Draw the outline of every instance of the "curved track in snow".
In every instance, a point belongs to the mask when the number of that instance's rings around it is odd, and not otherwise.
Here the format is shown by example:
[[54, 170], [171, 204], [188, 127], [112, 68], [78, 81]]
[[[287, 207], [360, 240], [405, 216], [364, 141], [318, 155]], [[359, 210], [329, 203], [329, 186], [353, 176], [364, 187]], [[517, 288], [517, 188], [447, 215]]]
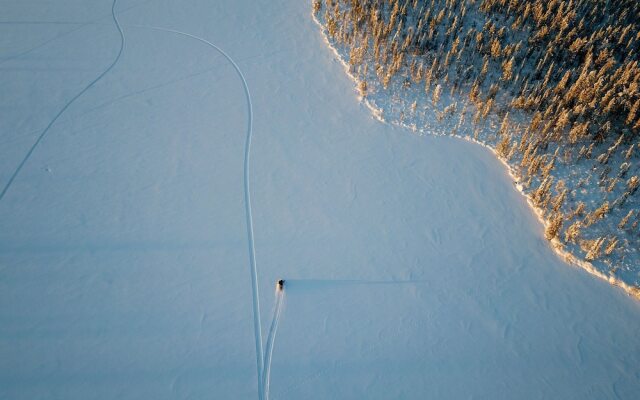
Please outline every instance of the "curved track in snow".
[[159, 27], [139, 25], [131, 25], [131, 27], [173, 33], [194, 39], [214, 49], [230, 62], [242, 83], [247, 103], [248, 113], [247, 131], [245, 144], [244, 161], [244, 199], [248, 242], [251, 272], [254, 328], [257, 365], [258, 388], [259, 398], [264, 400], [264, 389], [262, 385], [262, 380], [264, 365], [264, 356], [261, 329], [258, 281], [257, 274], [251, 204], [249, 172], [253, 117], [253, 109], [249, 89], [245, 78], [239, 67], [231, 57], [219, 47], [203, 38], [181, 31]]
[[[259, 398], [264, 398], [264, 390], [262, 383], [264, 364], [264, 354], [262, 342], [258, 285], [257, 280], [257, 273], [251, 203], [249, 170], [250, 164], [250, 154], [253, 118], [253, 109], [249, 89], [245, 77], [236, 62], [224, 51], [219, 47], [203, 38], [181, 31], [158, 27], [139, 25], [126, 25], [134, 28], [147, 29], [177, 34], [194, 39], [214, 49], [231, 63], [242, 83], [247, 103], [248, 115], [247, 130], [244, 153], [244, 198], [248, 241], [251, 273], [253, 305], [254, 332], [256, 347], [256, 356]], [[0, 193], [1, 202], [18, 175], [39, 144], [62, 114], [78, 99], [113, 69], [120, 59], [124, 49], [125, 41], [125, 36], [121, 26], [116, 16], [115, 7], [118, 0], [113, 0], [111, 14], [121, 38], [118, 54], [111, 64], [97, 77], [86, 86], [68, 102], [64, 106], [54, 117], [45, 128], [26, 154]]]
[[112, 18], [120, 35], [120, 47], [117, 56], [107, 68], [97, 77], [86, 86], [68, 102], [64, 106], [54, 117], [49, 123], [36, 140], [24, 157], [7, 182], [0, 193], [0, 202], [2, 200], [18, 175], [36, 148], [58, 119], [73, 103], [99, 81], [117, 64], [123, 52], [125, 41], [125, 37], [122, 29], [116, 16], [115, 7], [118, 0], [113, 0], [111, 11]]
[[270, 378], [271, 362], [278, 325], [284, 300], [284, 289], [276, 289], [276, 301], [271, 324], [267, 339], [265, 351], [262, 388], [263, 386], [263, 396], [264, 400], [268, 400], [269, 398]]

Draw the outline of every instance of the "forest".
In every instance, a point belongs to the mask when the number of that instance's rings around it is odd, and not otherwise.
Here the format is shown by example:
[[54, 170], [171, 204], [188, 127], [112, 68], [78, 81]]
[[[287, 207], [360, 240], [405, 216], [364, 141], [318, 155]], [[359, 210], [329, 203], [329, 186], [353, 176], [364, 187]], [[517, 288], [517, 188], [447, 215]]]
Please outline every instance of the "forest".
[[591, 263], [611, 280], [620, 280], [638, 292], [640, 287], [640, 219], [638, 195], [640, 183], [638, 159], [640, 151], [640, 2], [628, 0], [313, 0], [313, 14], [323, 27], [329, 43], [339, 49], [363, 99], [379, 103], [381, 96], [394, 99], [387, 113], [395, 123], [430, 124], [428, 115], [436, 115], [439, 120], [458, 121], [447, 128], [489, 146], [509, 166], [513, 176], [545, 224], [544, 236], [558, 248], [567, 251], [578, 259]]

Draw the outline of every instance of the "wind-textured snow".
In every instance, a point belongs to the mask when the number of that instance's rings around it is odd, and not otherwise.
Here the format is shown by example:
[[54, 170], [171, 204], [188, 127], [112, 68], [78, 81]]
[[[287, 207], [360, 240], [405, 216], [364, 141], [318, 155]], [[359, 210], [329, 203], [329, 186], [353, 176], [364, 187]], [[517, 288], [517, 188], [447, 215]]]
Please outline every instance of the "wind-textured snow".
[[[542, 227], [497, 160], [483, 147], [452, 138], [423, 137], [377, 122], [352, 94], [352, 83], [324, 42], [306, 1], [118, 0], [114, 10], [126, 41], [115, 66], [64, 110], [34, 150], [0, 202], [0, 399], [179, 399], [183, 398], [252, 399], [259, 397], [243, 184], [243, 160], [248, 108], [242, 85], [229, 61], [197, 37], [223, 49], [240, 67], [250, 88], [254, 117], [250, 172], [262, 337], [270, 346], [270, 399], [507, 398], [634, 398], [640, 389], [640, 305], [622, 292], [576, 268], [567, 268], [546, 244]], [[117, 58], [121, 39], [111, 13], [112, 1], [62, 0], [54, 2], [6, 2], [0, 5], [0, 185], [5, 185], [36, 140], [61, 110]], [[285, 279], [286, 305], [276, 309], [273, 287], [277, 278]], [[267, 341], [274, 309], [280, 313], [274, 341]]]

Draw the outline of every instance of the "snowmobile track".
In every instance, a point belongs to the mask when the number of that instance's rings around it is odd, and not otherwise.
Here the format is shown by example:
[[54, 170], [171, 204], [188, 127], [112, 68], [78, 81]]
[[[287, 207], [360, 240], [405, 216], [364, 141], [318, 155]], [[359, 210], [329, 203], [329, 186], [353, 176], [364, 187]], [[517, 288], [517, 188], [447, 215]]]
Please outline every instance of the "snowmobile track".
[[[259, 398], [264, 399], [262, 380], [264, 365], [264, 354], [262, 342], [257, 272], [251, 204], [249, 171], [250, 167], [250, 155], [253, 118], [253, 109], [249, 89], [245, 78], [239, 67], [229, 55], [216, 45], [202, 38], [185, 32], [153, 26], [131, 25], [131, 27], [172, 33], [188, 37], [199, 41], [212, 48], [225, 57], [232, 65], [242, 83], [247, 103], [248, 117], [244, 156], [244, 197], [249, 254], [251, 271], [254, 323], [254, 333], [256, 345], [257, 373]], [[102, 73], [77, 94], [56, 114], [39, 136], [16, 169], [0, 193], [1, 202], [17, 176], [36, 148], [57, 120], [72, 104], [113, 69], [120, 59], [124, 49], [125, 37], [121, 26], [116, 16], [115, 9], [118, 0], [113, 0], [111, 14], [121, 38], [120, 48], [115, 59]], [[82, 25], [79, 29], [92, 23]]]
[[116, 16], [115, 9], [118, 0], [113, 0], [111, 14], [120, 36], [120, 47], [117, 56], [107, 68], [96, 78], [92, 81], [70, 100], [64, 106], [53, 118], [42, 132], [26, 154], [0, 193], [0, 202], [2, 200], [11, 186], [15, 179], [38, 145], [63, 113], [79, 98], [113, 69], [120, 59], [125, 45], [125, 37], [122, 29]]
[[245, 77], [239, 67], [231, 57], [219, 47], [205, 39], [199, 37], [185, 32], [159, 27], [139, 25], [131, 25], [131, 27], [153, 30], [177, 34], [191, 38], [201, 42], [214, 49], [228, 60], [232, 65], [242, 83], [247, 103], [248, 113], [247, 130], [244, 153], [244, 197], [246, 221], [251, 273], [253, 305], [254, 331], [256, 351], [257, 365], [258, 389], [259, 399], [264, 399], [264, 389], [262, 385], [262, 380], [264, 365], [264, 354], [262, 340], [258, 283], [252, 215], [250, 189], [250, 179], [249, 175], [250, 163], [250, 154], [252, 133], [253, 115], [253, 110], [250, 93]]
[[262, 382], [264, 400], [269, 400], [271, 362], [274, 348], [274, 344], [284, 299], [285, 294], [283, 289], [279, 288], [276, 291], [276, 301], [270, 328], [265, 349], [264, 364]]

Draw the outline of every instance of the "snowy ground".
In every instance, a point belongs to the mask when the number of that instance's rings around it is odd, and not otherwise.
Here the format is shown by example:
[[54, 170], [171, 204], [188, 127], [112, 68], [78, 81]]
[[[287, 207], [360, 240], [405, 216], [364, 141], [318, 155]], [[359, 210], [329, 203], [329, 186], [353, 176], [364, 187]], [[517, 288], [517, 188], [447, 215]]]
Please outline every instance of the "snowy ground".
[[[614, 139], [593, 147], [593, 157], [578, 157], [579, 149], [565, 146], [559, 148], [553, 144], [545, 151], [548, 161], [556, 151], [563, 156], [556, 157], [549, 176], [555, 184], [551, 185], [550, 194], [556, 199], [560, 182], [567, 189], [565, 202], [559, 209], [565, 217], [562, 228], [550, 244], [561, 257], [595, 276], [621, 288], [640, 300], [640, 238], [630, 229], [619, 229], [619, 223], [630, 212], [638, 208], [636, 196], [629, 195], [625, 178], [640, 174], [640, 166], [632, 159], [626, 160], [622, 151], [615, 153]], [[367, 90], [364, 94], [358, 89], [358, 95], [378, 120], [406, 128], [418, 134], [452, 136], [475, 142], [492, 150], [502, 159], [521, 192], [529, 198], [529, 203], [545, 225], [549, 225], [552, 216], [551, 207], [537, 205], [532, 199], [542, 182], [542, 176], [531, 176], [528, 183], [527, 167], [522, 167], [523, 151], [515, 151], [507, 158], [495, 151], [502, 138], [500, 130], [523, 132], [531, 123], [531, 113], [504, 106], [512, 100], [498, 97], [492, 113], [476, 122], [477, 106], [470, 102], [468, 86], [455, 93], [450, 90], [452, 85], [442, 80], [432, 83], [427, 94], [423, 83], [416, 84], [408, 65], [425, 63], [421, 55], [407, 59], [385, 88], [379, 78], [371, 44], [362, 64], [351, 63], [352, 47], [360, 45], [331, 37], [326, 29], [326, 6], [312, 16], [321, 29], [327, 44], [344, 65], [345, 72], [354, 80], [354, 92], [365, 81]], [[581, 202], [587, 213], [600, 207], [606, 200], [611, 206], [606, 217], [582, 223], [579, 240], [566, 241], [565, 230], [580, 218], [570, 217]], [[593, 261], [587, 261], [587, 254], [595, 241], [602, 238], [605, 250], [613, 237], [620, 239], [610, 254], [603, 251]], [[432, 103], [436, 85], [444, 88], [437, 104]], [[596, 158], [607, 151], [614, 152], [604, 165]], [[489, 76], [498, 75], [488, 81], [498, 81], [502, 73], [501, 69], [494, 71], [489, 70]], [[616, 181], [606, 181], [599, 177], [615, 176], [626, 167], [625, 176], [621, 172]], [[519, 144], [522, 136], [518, 132], [510, 139]], [[456, 76], [456, 67], [452, 65], [448, 68], [452, 76]], [[475, 68], [480, 71], [482, 60], [477, 58]], [[428, 59], [426, 65], [432, 64]]]
[[[263, 332], [266, 342], [277, 278], [288, 279], [271, 366], [271, 399], [504, 398], [634, 398], [640, 388], [640, 304], [617, 289], [561, 262], [545, 241], [540, 223], [492, 153], [478, 145], [450, 138], [422, 137], [376, 122], [352, 94], [353, 85], [324, 43], [306, 1], [119, 0], [116, 8], [126, 41], [118, 64], [63, 112], [33, 153], [0, 204], [0, 399], [96, 399], [257, 398], [256, 358], [253, 333], [251, 289], [242, 186], [244, 137], [248, 115], [241, 85], [228, 61], [205, 44], [183, 35], [132, 26], [156, 26], [186, 32], [208, 40], [226, 50], [244, 72], [252, 95], [254, 120], [251, 178]], [[121, 40], [111, 15], [111, 1], [61, 0], [53, 2], [4, 2], [0, 7], [0, 182], [3, 186], [34, 142], [59, 111], [115, 60]]]

